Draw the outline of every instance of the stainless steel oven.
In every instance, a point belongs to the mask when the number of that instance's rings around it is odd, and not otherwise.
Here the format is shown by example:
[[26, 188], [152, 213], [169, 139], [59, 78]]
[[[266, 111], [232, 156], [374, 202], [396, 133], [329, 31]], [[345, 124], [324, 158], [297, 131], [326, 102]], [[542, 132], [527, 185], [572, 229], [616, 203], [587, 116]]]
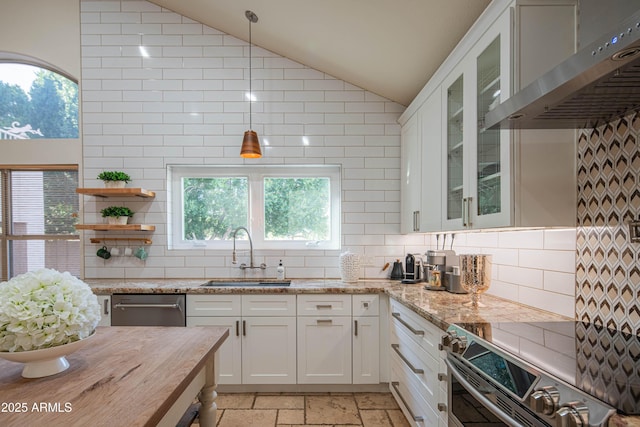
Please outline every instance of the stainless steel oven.
[[[587, 384], [575, 380], [583, 359], [576, 359], [577, 340], [565, 331], [574, 329], [574, 321], [553, 326], [560, 329], [552, 332], [551, 323], [509, 323], [451, 325], [442, 340], [442, 345], [446, 350], [449, 385], [449, 422], [451, 426], [460, 427], [476, 425], [486, 427], [494, 426], [535, 427], [605, 427], [611, 415], [623, 407], [615, 408], [606, 402]], [[552, 373], [549, 367], [561, 370]], [[637, 410], [631, 403], [631, 411]]]

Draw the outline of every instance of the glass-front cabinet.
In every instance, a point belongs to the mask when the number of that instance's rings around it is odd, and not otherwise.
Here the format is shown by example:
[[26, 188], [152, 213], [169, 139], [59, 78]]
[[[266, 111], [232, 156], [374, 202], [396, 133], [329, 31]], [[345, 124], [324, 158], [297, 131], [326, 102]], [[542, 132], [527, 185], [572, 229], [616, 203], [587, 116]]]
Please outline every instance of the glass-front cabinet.
[[473, 214], [481, 224], [485, 216], [496, 215], [509, 208], [508, 204], [503, 205], [503, 187], [509, 188], [508, 182], [503, 186], [503, 154], [508, 148], [508, 132], [495, 129], [485, 129], [483, 121], [484, 115], [500, 103], [501, 95], [501, 35], [498, 35], [478, 56], [476, 62], [476, 76], [477, 82], [476, 89], [477, 111], [478, 124], [476, 130], [476, 187], [474, 197], [469, 203], [469, 207], [474, 209]]
[[445, 163], [446, 167], [446, 221], [462, 219], [463, 179], [464, 164], [463, 166], [464, 155], [463, 151], [464, 145], [464, 115], [463, 92], [464, 76], [460, 75], [451, 85], [447, 87], [446, 96], [446, 138], [447, 155]]
[[508, 190], [510, 186], [509, 179], [509, 132], [502, 130], [484, 130], [483, 118], [486, 113], [508, 97], [510, 92], [509, 59], [511, 14], [505, 13], [494, 26], [481, 37], [465, 60], [461, 62], [449, 79], [444, 81], [443, 105], [446, 116], [444, 124], [446, 131], [446, 156], [442, 159], [445, 166], [442, 177], [447, 194], [443, 199], [443, 226], [448, 230], [502, 226], [509, 225], [511, 201]]

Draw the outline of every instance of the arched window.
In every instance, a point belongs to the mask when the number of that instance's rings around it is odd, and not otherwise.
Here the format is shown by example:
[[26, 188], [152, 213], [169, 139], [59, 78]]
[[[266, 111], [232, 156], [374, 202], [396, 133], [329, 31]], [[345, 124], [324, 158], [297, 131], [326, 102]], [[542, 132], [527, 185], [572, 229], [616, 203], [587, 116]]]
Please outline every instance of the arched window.
[[0, 52], [0, 139], [22, 140], [27, 139], [75, 139], [79, 138], [78, 123], [78, 83], [60, 70], [51, 65], [30, 57]]

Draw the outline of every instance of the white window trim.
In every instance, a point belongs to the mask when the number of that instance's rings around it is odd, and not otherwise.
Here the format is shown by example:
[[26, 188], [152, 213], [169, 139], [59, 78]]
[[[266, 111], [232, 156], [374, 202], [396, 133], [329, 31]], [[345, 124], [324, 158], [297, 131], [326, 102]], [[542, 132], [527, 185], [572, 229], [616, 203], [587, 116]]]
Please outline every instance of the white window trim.
[[[231, 250], [232, 240], [198, 241], [182, 241], [183, 205], [181, 183], [183, 177], [213, 177], [217, 176], [236, 177], [249, 177], [249, 228], [255, 250], [267, 249], [290, 250], [327, 250], [340, 249], [341, 233], [341, 167], [337, 165], [225, 165], [205, 166], [167, 165], [167, 186], [168, 244], [169, 250], [201, 249], [220, 249]], [[264, 214], [263, 181], [265, 177], [287, 178], [292, 177], [325, 177], [330, 179], [331, 221], [330, 240], [317, 242], [284, 240], [280, 241], [264, 240], [264, 227], [263, 220]], [[238, 239], [246, 239], [245, 233], [238, 233]]]

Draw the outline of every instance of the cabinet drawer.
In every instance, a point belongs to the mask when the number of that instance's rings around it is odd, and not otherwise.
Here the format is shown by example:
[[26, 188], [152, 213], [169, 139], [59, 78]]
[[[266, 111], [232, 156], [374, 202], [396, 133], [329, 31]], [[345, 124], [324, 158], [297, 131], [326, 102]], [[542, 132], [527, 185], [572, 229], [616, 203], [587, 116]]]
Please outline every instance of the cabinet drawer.
[[440, 384], [438, 380], [438, 364], [436, 360], [431, 359], [431, 363], [425, 363], [414, 353], [408, 348], [400, 344], [391, 344], [391, 359], [404, 373], [407, 380], [412, 382], [415, 387], [420, 389], [420, 393], [427, 402], [431, 403], [431, 407], [435, 409], [436, 405], [434, 402], [440, 397]]
[[224, 295], [220, 294], [214, 295], [210, 294], [196, 295], [190, 294], [186, 296], [186, 308], [187, 316], [241, 316], [241, 295]]
[[296, 316], [296, 295], [242, 295], [242, 316]]
[[312, 295], [298, 295], [297, 303], [299, 316], [319, 316], [323, 315], [340, 316], [351, 316], [351, 295], [314, 294]]
[[404, 331], [408, 337], [420, 346], [432, 357], [437, 360], [440, 358], [438, 346], [444, 333], [443, 331], [406, 307], [392, 299], [391, 304], [392, 319], [391, 317], [391, 331], [395, 330]]
[[425, 399], [418, 388], [416, 388], [411, 378], [406, 375], [398, 363], [391, 363], [391, 378], [390, 389], [396, 400], [402, 409], [404, 413], [413, 425], [423, 427], [430, 427], [437, 426], [439, 415]]
[[362, 295], [356, 294], [358, 295], [352, 295], [352, 313], [354, 317], [359, 316], [379, 316], [379, 295], [374, 294], [370, 294]]

